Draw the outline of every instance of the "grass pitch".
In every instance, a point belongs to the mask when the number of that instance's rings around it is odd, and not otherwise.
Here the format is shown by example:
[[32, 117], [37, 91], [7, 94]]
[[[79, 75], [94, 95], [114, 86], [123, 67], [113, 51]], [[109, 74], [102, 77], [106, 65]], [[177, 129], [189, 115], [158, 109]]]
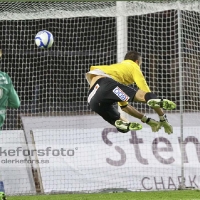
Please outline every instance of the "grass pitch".
[[52, 195], [47, 195], [27, 196], [12, 196], [8, 197], [8, 200], [200, 200], [200, 190], [182, 190], [178, 191], [174, 191], [148, 192], [134, 192], [114, 193], [108, 193], [88, 194], [72, 194]]

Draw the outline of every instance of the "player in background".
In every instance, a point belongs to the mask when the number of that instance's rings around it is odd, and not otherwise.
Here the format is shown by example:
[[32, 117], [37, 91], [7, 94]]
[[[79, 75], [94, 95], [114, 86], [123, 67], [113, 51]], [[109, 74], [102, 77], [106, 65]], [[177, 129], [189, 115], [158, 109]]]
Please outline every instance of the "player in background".
[[[142, 127], [142, 125], [135, 123], [131, 123], [120, 114], [117, 109], [114, 105], [117, 101], [123, 111], [134, 117], [138, 118], [144, 123], [146, 123], [151, 126], [153, 132], [157, 132], [161, 127], [164, 127], [165, 132], [169, 134], [173, 133], [173, 128], [168, 122], [167, 118], [162, 109], [171, 110], [175, 108], [176, 104], [170, 100], [164, 99], [159, 99], [155, 94], [151, 92], [140, 68], [140, 66], [142, 63], [142, 57], [138, 52], [134, 51], [129, 51], [125, 56], [124, 60], [120, 63], [110, 65], [92, 66], [90, 67], [90, 71], [86, 74], [86, 78], [90, 86], [88, 97], [88, 102], [91, 109], [102, 117], [108, 122], [113, 125], [121, 132], [127, 132], [130, 130], [140, 130]], [[136, 102], [147, 103], [147, 105], [153, 108], [159, 117], [160, 121], [158, 122], [150, 118], [143, 114], [138, 111], [127, 102]], [[136, 90], [128, 86], [132, 84], [135, 83], [139, 89]]]
[[[10, 108], [18, 108], [20, 105], [20, 101], [17, 92], [16, 92], [12, 83], [11, 79], [7, 73], [0, 71], [0, 129], [1, 129], [4, 123], [6, 115], [6, 111], [7, 107]], [[6, 197], [4, 189], [3, 188], [1, 192], [0, 190], [0, 200], [6, 200]], [[2, 50], [0, 50], [0, 60], [2, 56]], [[3, 173], [2, 170], [1, 173]], [[1, 131], [0, 133], [1, 135]]]

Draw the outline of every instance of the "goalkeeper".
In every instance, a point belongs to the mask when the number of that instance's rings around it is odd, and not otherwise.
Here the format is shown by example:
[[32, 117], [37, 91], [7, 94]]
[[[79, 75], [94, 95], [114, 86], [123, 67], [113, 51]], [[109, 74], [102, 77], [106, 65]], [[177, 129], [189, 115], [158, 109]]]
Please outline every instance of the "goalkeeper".
[[[171, 110], [177, 107], [175, 103], [169, 100], [165, 99], [159, 99], [155, 94], [151, 92], [144, 77], [140, 68], [140, 66], [142, 63], [142, 57], [138, 52], [134, 51], [129, 51], [125, 56], [124, 60], [120, 63], [110, 65], [92, 66], [91, 65], [90, 70], [86, 75], [86, 79], [90, 85], [90, 89], [88, 95], [88, 102], [91, 109], [102, 117], [108, 122], [113, 125], [121, 132], [127, 132], [130, 130], [138, 130], [142, 129], [142, 125], [138, 123], [130, 123], [128, 120], [121, 116], [117, 109], [114, 105], [117, 101], [123, 111], [134, 117], [138, 118], [143, 122], [151, 126], [153, 132], [156, 132], [163, 126], [166, 133], [170, 134], [173, 133], [173, 128], [168, 122], [167, 118], [162, 109]], [[161, 122], [157, 122], [157, 121], [150, 118], [136, 110], [135, 108], [128, 104], [128, 102], [136, 102], [147, 103], [148, 106], [152, 107], [159, 116]], [[135, 82], [139, 89], [136, 90], [128, 86], [132, 84]]]
[[[20, 105], [20, 101], [17, 92], [16, 92], [12, 83], [11, 79], [7, 73], [0, 71], [0, 127], [1, 129], [3, 125], [5, 120], [6, 115], [6, 111], [7, 107], [12, 108], [18, 108]], [[0, 200], [6, 200], [6, 196], [4, 191], [0, 191]], [[2, 56], [2, 50], [0, 50], [0, 59]]]

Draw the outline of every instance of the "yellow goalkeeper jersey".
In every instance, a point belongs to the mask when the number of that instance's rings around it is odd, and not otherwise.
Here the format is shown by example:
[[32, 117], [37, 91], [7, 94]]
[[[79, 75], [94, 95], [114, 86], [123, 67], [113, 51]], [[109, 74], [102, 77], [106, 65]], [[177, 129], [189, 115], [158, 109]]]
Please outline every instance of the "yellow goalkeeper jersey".
[[110, 76], [115, 80], [120, 83], [126, 85], [136, 84], [138, 88], [146, 92], [150, 92], [150, 90], [145, 79], [141, 70], [139, 66], [134, 62], [130, 60], [125, 60], [120, 63], [110, 65], [92, 66], [91, 65], [90, 71], [97, 69], [99, 69]]
[[[148, 85], [138, 64], [130, 60], [125, 60], [120, 63], [110, 65], [92, 66], [90, 67], [90, 71], [97, 69], [98, 69], [109, 75], [111, 77], [118, 82], [125, 85], [130, 85], [135, 83], [139, 89], [140, 89], [146, 92], [150, 92], [150, 89]], [[125, 105], [128, 103], [126, 102], [119, 102], [119, 104], [120, 106]]]

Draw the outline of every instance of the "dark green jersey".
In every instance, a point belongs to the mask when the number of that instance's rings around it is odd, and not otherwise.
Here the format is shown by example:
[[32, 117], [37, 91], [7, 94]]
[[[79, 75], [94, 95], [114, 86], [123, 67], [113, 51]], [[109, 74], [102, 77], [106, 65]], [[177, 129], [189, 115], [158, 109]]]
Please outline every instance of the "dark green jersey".
[[13, 86], [11, 79], [7, 73], [3, 72], [0, 71], [0, 127], [2, 127], [5, 119], [6, 113], [6, 108], [18, 108], [20, 105], [20, 101], [18, 95]]

